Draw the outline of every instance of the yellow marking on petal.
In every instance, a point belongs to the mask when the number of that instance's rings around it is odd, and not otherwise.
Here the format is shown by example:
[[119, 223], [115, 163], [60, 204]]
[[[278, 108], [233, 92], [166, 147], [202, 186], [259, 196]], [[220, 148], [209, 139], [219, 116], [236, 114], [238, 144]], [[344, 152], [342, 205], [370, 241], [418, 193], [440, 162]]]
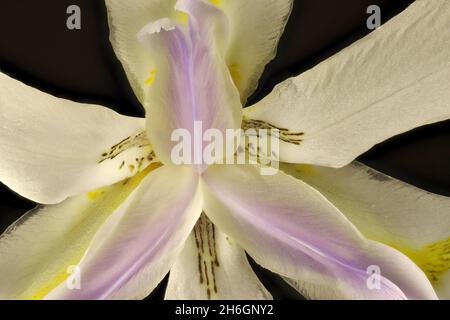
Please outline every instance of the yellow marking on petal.
[[177, 19], [180, 24], [187, 25], [189, 21], [189, 16], [186, 12], [178, 11], [177, 12]]
[[155, 79], [157, 73], [157, 69], [153, 69], [150, 71], [150, 75], [149, 78], [146, 79], [145, 82], [146, 85], [152, 85]]
[[450, 237], [448, 239], [436, 242], [425, 246], [419, 249], [416, 249], [404, 246], [392, 246], [406, 255], [422, 269], [432, 283], [438, 282], [443, 275], [450, 269]]
[[[82, 218], [75, 227], [68, 231], [64, 240], [63, 246], [66, 246], [67, 250], [61, 251], [63, 256], [56, 261], [52, 261], [44, 262], [47, 272], [42, 274], [34, 283], [30, 283], [29, 287], [22, 295], [19, 299], [34, 300], [42, 299], [46, 296], [53, 290], [67, 280], [70, 275], [67, 271], [69, 267], [78, 265], [90, 245], [95, 234], [110, 215], [114, 213], [148, 174], [163, 165], [160, 163], [152, 163], [145, 169], [128, 180], [126, 184], [119, 182], [108, 187], [102, 188], [102, 197], [98, 197], [84, 204], [80, 210], [86, 213], [81, 214]], [[52, 269], [58, 270], [52, 273]], [[81, 269], [81, 280], [83, 278]]]
[[104, 194], [104, 190], [106, 189], [102, 188], [100, 189], [98, 189], [90, 191], [87, 193], [87, 197], [91, 200], [95, 200], [95, 199], [103, 194]]
[[[386, 234], [376, 237], [371, 237], [372, 239], [386, 244], [398, 250], [410, 258], [426, 275], [430, 281], [430, 282], [435, 283], [439, 282], [443, 275], [450, 270], [450, 238], [432, 243], [424, 246], [421, 248], [414, 248], [400, 241], [391, 235]], [[301, 177], [312, 177], [317, 173], [314, 166], [301, 164], [294, 167], [295, 172], [299, 173]], [[367, 220], [366, 226], [370, 227], [371, 224], [375, 224], [377, 223], [376, 219], [367, 215], [368, 222]], [[290, 165], [285, 166], [281, 163], [281, 170], [285, 169], [287, 173], [290, 173], [292, 166]], [[364, 233], [365, 230], [360, 230]]]
[[237, 85], [242, 79], [241, 67], [240, 64], [236, 64], [230, 64], [228, 67], [229, 71], [234, 83]]
[[216, 6], [219, 7], [222, 5], [223, 1], [224, 0], [210, 0], [210, 4], [211, 3]]

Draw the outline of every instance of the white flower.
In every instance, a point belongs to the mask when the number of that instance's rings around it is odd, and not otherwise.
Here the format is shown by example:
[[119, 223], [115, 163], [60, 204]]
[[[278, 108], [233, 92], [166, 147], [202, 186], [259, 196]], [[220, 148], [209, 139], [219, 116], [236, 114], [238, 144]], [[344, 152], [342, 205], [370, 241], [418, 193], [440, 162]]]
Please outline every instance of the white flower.
[[[290, 0], [139, 0], [129, 1], [107, 0], [112, 45], [123, 65], [134, 91], [148, 113], [146, 119], [125, 117], [101, 106], [85, 105], [50, 96], [0, 74], [0, 180], [22, 196], [47, 205], [32, 211], [7, 231], [0, 240], [0, 298], [88, 299], [143, 298], [171, 271], [165, 298], [271, 298], [248, 265], [244, 249], [262, 266], [276, 272], [304, 294], [312, 298], [427, 299], [450, 297], [449, 265], [450, 199], [416, 189], [351, 161], [359, 155], [385, 139], [414, 128], [450, 118], [450, 2], [419, 0], [378, 30], [305, 73], [280, 84], [265, 99], [245, 110], [242, 105], [255, 88], [266, 63], [272, 58], [292, 5]], [[283, 171], [271, 176], [260, 176], [258, 165], [175, 166], [171, 162], [171, 133], [178, 128], [192, 129], [194, 121], [201, 121], [205, 128], [225, 129], [281, 127], [280, 150]], [[80, 289], [65, 285], [73, 266], [81, 272]], [[379, 289], [368, 286], [370, 267], [379, 267]]]

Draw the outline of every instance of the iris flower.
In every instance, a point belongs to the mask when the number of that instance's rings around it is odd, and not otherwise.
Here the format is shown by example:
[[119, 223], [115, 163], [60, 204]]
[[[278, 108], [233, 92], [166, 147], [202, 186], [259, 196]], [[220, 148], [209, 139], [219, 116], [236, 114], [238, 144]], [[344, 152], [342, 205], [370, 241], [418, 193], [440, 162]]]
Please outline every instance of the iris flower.
[[[138, 299], [146, 297], [170, 270], [166, 298], [271, 299], [271, 295], [258, 280], [247, 260], [246, 251], [258, 264], [278, 274], [306, 297], [320, 299], [430, 299], [450, 297], [449, 255], [450, 251], [450, 200], [410, 186], [355, 162], [355, 158], [379, 142], [414, 128], [450, 118], [450, 2], [443, 0], [418, 0], [380, 28], [305, 73], [280, 83], [268, 96], [249, 108], [241, 108], [254, 89], [266, 64], [272, 59], [293, 5], [293, 0], [107, 0], [111, 42], [137, 97], [146, 109], [146, 119], [122, 116], [102, 106], [82, 104], [51, 96], [0, 74], [0, 180], [22, 196], [41, 204], [10, 227], [0, 239], [0, 298], [15, 299]], [[260, 175], [261, 164], [176, 165], [171, 161], [172, 131], [182, 128], [192, 131], [194, 121], [201, 121], [204, 129], [279, 128], [281, 170], [274, 175]], [[68, 287], [72, 269], [79, 270], [80, 288]], [[370, 285], [373, 276], [379, 283], [374, 287]]]

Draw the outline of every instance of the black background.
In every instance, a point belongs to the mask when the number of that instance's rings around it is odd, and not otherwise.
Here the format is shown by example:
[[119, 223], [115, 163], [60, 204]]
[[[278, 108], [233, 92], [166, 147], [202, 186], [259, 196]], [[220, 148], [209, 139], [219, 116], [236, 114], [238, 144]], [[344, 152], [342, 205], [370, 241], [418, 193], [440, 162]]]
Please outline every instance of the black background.
[[[25, 83], [58, 96], [78, 101], [102, 104], [123, 114], [142, 117], [144, 111], [134, 96], [121, 66], [115, 56], [108, 39], [108, 29], [105, 4], [100, 0], [39, 0], [0, 0], [0, 69]], [[270, 92], [274, 85], [287, 78], [310, 68], [371, 31], [366, 28], [367, 8], [371, 3], [381, 6], [383, 23], [409, 5], [412, 0], [295, 0], [294, 10], [280, 44], [276, 59], [268, 65], [255, 94], [249, 99], [249, 104], [256, 102]], [[377, 146], [358, 159], [364, 163], [385, 173], [434, 193], [450, 196], [450, 120], [417, 129], [389, 140]], [[0, 233], [10, 224], [35, 204], [18, 196], [0, 183]], [[259, 277], [276, 298], [301, 298], [292, 290], [282, 284], [279, 278], [253, 264]], [[66, 27], [66, 8], [73, 3], [80, 6], [82, 14], [82, 30], [69, 31]], [[162, 298], [164, 290], [164, 282], [151, 297]]]

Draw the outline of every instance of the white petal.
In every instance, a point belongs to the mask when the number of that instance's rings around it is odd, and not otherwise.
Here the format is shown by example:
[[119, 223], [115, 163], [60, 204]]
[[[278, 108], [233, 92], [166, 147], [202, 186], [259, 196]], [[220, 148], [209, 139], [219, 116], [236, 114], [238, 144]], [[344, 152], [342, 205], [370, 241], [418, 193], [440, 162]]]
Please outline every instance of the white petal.
[[261, 120], [286, 130], [283, 138], [300, 138], [300, 143], [281, 142], [280, 159], [286, 162], [314, 164], [335, 167], [344, 166], [376, 144], [396, 135], [421, 126], [450, 118], [450, 110], [448, 102], [450, 98], [450, 18], [450, 3], [446, 1], [432, 1], [418, 0], [400, 14], [366, 37], [310, 70], [295, 78], [289, 79], [277, 86], [271, 94], [255, 105], [245, 111], [245, 118]]
[[[271, 176], [261, 176], [257, 166], [210, 166], [203, 176], [205, 197], [205, 211], [208, 216], [219, 228], [239, 242], [243, 247], [259, 264], [283, 276], [307, 282], [311, 285], [330, 289], [322, 292], [328, 298], [338, 293], [341, 298], [374, 299], [431, 299], [436, 298], [433, 288], [423, 272], [408, 258], [396, 250], [377, 242], [366, 239], [345, 216], [318, 192], [302, 182], [281, 172]], [[374, 265], [380, 267], [379, 290], [367, 285], [370, 276], [367, 272]]]
[[226, 59], [235, 83], [241, 94], [243, 103], [247, 98], [256, 88], [260, 77], [267, 63], [274, 58], [279, 40], [281, 36], [287, 21], [293, 4], [292, 0], [218, 0], [209, 0], [224, 11], [228, 18], [230, 26], [230, 43], [227, 52]]
[[0, 299], [38, 299], [42, 298], [61, 283], [67, 280], [70, 275], [70, 267], [78, 264], [95, 236], [105, 221], [114, 216], [121, 216], [128, 208], [131, 201], [134, 197], [133, 192], [148, 172], [156, 167], [152, 166], [143, 172], [128, 180], [126, 184], [122, 182], [68, 199], [62, 203], [43, 207], [32, 210], [10, 227], [0, 238]]
[[405, 253], [423, 269], [434, 286], [440, 298], [450, 299], [450, 282], [448, 277], [450, 265], [450, 198], [430, 193], [392, 178], [359, 163], [355, 162], [348, 166], [338, 169], [297, 165], [285, 165], [281, 168], [286, 172], [305, 181], [316, 188], [324, 195], [352, 221], [365, 236], [392, 246]]
[[202, 215], [186, 243], [185, 248], [171, 269], [165, 299], [180, 299], [184, 300], [201, 299], [271, 299], [271, 296], [261, 283], [251, 268], [244, 251], [241, 247], [212, 224], [206, 216]]
[[82, 104], [54, 97], [27, 86], [1, 73], [0, 75], [0, 180], [14, 191], [27, 198], [40, 203], [58, 203], [66, 198], [101, 186], [108, 185], [135, 174], [138, 170], [144, 168], [150, 161], [152, 151], [145, 134], [145, 124], [144, 119], [121, 116], [112, 110], [99, 106]]
[[146, 24], [164, 17], [175, 17], [176, 14], [174, 8], [176, 0], [106, 0], [105, 2], [107, 7], [110, 32], [110, 40], [114, 50], [118, 58], [121, 62], [125, 70], [131, 85], [140, 102], [144, 103], [145, 80], [149, 78], [153, 65], [152, 57], [146, 49], [137, 41], [136, 35]]
[[192, 170], [182, 167], [173, 167], [163, 166], [149, 174], [142, 182], [134, 200], [126, 212], [113, 223], [109, 225], [98, 234], [85, 255], [78, 265], [81, 272], [81, 288], [77, 290], [69, 290], [66, 285], [62, 284], [48, 295], [45, 299], [141, 299], [147, 296], [158, 284], [169, 271], [201, 213], [201, 197], [198, 191], [198, 175]]

